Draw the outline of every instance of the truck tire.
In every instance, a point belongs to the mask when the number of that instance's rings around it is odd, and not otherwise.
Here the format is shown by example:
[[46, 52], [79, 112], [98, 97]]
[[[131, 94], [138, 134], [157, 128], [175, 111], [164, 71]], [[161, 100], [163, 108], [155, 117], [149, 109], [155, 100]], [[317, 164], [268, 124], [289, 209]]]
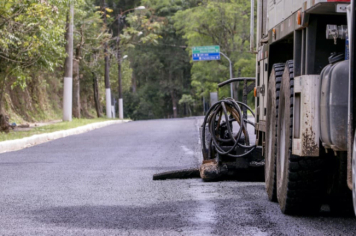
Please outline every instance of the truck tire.
[[303, 157], [292, 155], [293, 112], [294, 84], [293, 61], [286, 61], [285, 68], [281, 85], [280, 100], [277, 129], [278, 134], [277, 149], [277, 159], [276, 163], [277, 175], [277, 197], [281, 210], [285, 214], [296, 214], [315, 213], [320, 210], [321, 202], [325, 192], [324, 177], [323, 173], [324, 167], [323, 158], [317, 157]]
[[265, 183], [267, 195], [269, 200], [275, 202], [277, 201], [276, 188], [276, 163], [275, 165], [276, 157], [276, 144], [277, 134], [276, 129], [277, 125], [278, 113], [279, 99], [280, 85], [284, 69], [284, 63], [278, 63], [273, 65], [268, 84], [267, 104], [266, 135], [266, 144], [265, 167]]
[[355, 216], [356, 214], [356, 132], [355, 132], [353, 144], [352, 151], [352, 179], [353, 187], [352, 189], [353, 205]]
[[339, 214], [343, 214], [352, 212], [352, 191], [348, 188], [347, 183], [347, 152], [338, 152], [336, 157], [333, 153], [330, 153], [328, 174], [329, 172], [330, 179], [330, 183], [328, 187], [329, 203], [330, 209], [332, 213]]

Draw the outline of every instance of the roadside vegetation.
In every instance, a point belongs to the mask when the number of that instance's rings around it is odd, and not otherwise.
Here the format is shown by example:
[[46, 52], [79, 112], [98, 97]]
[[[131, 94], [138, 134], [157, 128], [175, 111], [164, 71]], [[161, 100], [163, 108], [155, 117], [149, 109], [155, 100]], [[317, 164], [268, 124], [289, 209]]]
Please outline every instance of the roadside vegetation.
[[32, 125], [28, 128], [16, 128], [15, 131], [11, 132], [7, 134], [2, 132], [0, 132], [0, 142], [3, 141], [19, 139], [32, 136], [35, 135], [45, 133], [49, 133], [57, 131], [65, 130], [75, 128], [86, 125], [94, 123], [108, 121], [113, 119], [99, 118], [89, 119], [85, 119], [81, 118], [83, 119], [74, 119], [70, 122], [57, 122], [59, 123], [41, 125], [41, 126]]
[[[134, 120], [145, 119], [180, 117], [203, 114], [203, 105], [209, 101], [210, 92], [216, 92], [218, 83], [229, 79], [229, 64], [223, 57], [220, 61], [200, 62], [191, 62], [191, 50], [192, 46], [220, 45], [221, 51], [232, 60], [234, 77], [243, 76], [254, 76], [255, 64], [254, 55], [249, 53], [249, 0], [85, 0], [75, 0], [73, 71], [73, 117], [91, 119], [105, 116], [104, 54], [103, 45], [108, 44], [110, 82], [113, 99], [118, 100], [118, 51], [121, 56], [122, 86], [125, 116]], [[69, 0], [9, 0], [0, 2], [0, 113], [10, 117], [9, 121], [19, 123], [61, 119], [62, 110], [63, 79], [66, 41], [64, 36], [68, 20]], [[229, 89], [222, 89], [219, 97], [226, 97], [229, 93]], [[122, 16], [118, 25], [118, 15], [124, 12]], [[145, 6], [140, 10], [133, 10], [139, 6]], [[104, 12], [107, 19], [106, 24], [103, 19]]]

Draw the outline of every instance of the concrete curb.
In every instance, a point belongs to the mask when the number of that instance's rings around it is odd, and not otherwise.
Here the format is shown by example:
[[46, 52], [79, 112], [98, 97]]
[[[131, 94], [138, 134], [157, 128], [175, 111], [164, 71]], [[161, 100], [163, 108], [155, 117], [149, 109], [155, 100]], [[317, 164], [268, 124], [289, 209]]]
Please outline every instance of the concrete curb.
[[0, 142], [0, 153], [20, 150], [29, 147], [50, 141], [61, 138], [69, 136], [84, 133], [96, 129], [110, 125], [114, 124], [118, 124], [122, 123], [129, 122], [129, 120], [115, 120], [113, 121], [107, 121], [90, 124], [71, 129], [36, 135], [20, 139]]

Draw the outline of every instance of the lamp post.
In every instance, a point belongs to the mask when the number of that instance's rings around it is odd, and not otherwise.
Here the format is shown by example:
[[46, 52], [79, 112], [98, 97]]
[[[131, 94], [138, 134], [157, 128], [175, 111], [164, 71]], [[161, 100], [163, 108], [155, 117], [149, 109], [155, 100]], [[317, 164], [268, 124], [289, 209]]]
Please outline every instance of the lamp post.
[[[224, 56], [229, 62], [230, 78], [231, 79], [233, 78], [232, 71], [232, 65], [231, 61], [224, 53], [220, 52], [220, 54]], [[230, 84], [230, 93], [232, 99], [233, 97], [233, 87], [231, 82]]]
[[[118, 16], [118, 30], [117, 45], [118, 49], [117, 53], [118, 67], [118, 85], [119, 101], [118, 106], [119, 104], [119, 119], [123, 119], [123, 99], [122, 90], [121, 71], [121, 61], [122, 61], [121, 57], [120, 42], [121, 40], [120, 35], [121, 31], [120, 29], [121, 23], [124, 23], [122, 17], [123, 19], [123, 15], [130, 11], [135, 10], [142, 10], [146, 9], [145, 6], [141, 6], [134, 8], [126, 10], [127, 11], [121, 12]], [[122, 58], [124, 59], [128, 56], [126, 55]]]

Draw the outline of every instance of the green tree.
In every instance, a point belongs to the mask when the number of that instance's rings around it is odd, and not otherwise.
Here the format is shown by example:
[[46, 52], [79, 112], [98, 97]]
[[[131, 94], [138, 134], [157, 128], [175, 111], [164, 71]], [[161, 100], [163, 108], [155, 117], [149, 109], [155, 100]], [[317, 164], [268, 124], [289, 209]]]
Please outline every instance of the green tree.
[[[255, 73], [249, 68], [253, 68], [255, 63], [254, 59], [254, 55], [248, 53], [249, 47], [249, 22], [250, 12], [248, 0], [230, 0], [226, 1], [208, 0], [196, 1], [194, 6], [178, 12], [174, 17], [175, 22], [175, 26], [179, 32], [181, 32], [186, 40], [189, 47], [187, 50], [191, 54], [190, 47], [194, 46], [215, 45], [220, 45], [221, 51], [227, 55], [231, 60], [234, 66], [234, 77], [245, 76], [251, 76]], [[219, 82], [229, 79], [229, 63], [222, 57], [221, 61], [201, 62], [194, 62], [192, 68], [192, 86], [195, 88], [197, 96], [207, 96], [210, 92], [215, 91]]]
[[[137, 6], [141, 5], [141, 1], [113, 1], [107, 0], [107, 7], [112, 8], [113, 12], [109, 14], [113, 17], [108, 18], [108, 25], [113, 33], [114, 37], [110, 44], [110, 50], [114, 53], [117, 61], [111, 60], [110, 77], [111, 84], [118, 84], [118, 71], [122, 71], [123, 80], [122, 89], [124, 93], [128, 92], [127, 88], [131, 87], [135, 92], [137, 83], [135, 74], [131, 68], [127, 66], [128, 62], [133, 63], [134, 59], [129, 53], [137, 46], [144, 44], [146, 45], [157, 44], [157, 40], [159, 36], [157, 33], [161, 25], [160, 23], [152, 19], [152, 13], [150, 9], [140, 10], [134, 10]], [[117, 90], [113, 88], [112, 92], [113, 96], [118, 97], [119, 84]], [[124, 55], [129, 55], [129, 56], [126, 60], [122, 61]], [[122, 68], [119, 66], [123, 63]], [[127, 105], [125, 100], [124, 104]]]
[[[107, 29], [101, 18], [101, 13], [97, 9], [93, 1], [88, 0], [81, 3], [77, 3], [75, 10], [74, 44], [73, 77], [73, 116], [77, 118], [81, 118], [81, 112], [83, 112], [85, 116], [89, 116], [87, 109], [88, 97], [94, 93], [93, 100], [97, 109], [98, 117], [101, 112], [98, 106], [99, 98], [95, 96], [99, 94], [99, 90], [93, 93], [91, 88], [99, 89], [97, 82], [98, 66], [97, 68], [99, 58], [103, 59], [103, 52], [100, 50], [103, 43], [108, 42], [112, 39], [112, 35], [107, 32]], [[81, 88], [80, 81], [84, 82], [83, 85], [93, 85], [94, 87], [90, 86]], [[84, 103], [84, 110], [81, 106], [81, 99]], [[89, 80], [89, 83], [85, 83], [84, 80]], [[80, 94], [84, 95], [82, 100]]]
[[[163, 1], [154, 0], [150, 1], [142, 1], [150, 10], [147, 15], [148, 22], [156, 22], [161, 27], [157, 27], [155, 33], [161, 36], [156, 39], [155, 44], [144, 44], [138, 45], [129, 51], [129, 57], [132, 57], [133, 77], [136, 82], [132, 84], [137, 86], [137, 93], [126, 95], [125, 100], [131, 99], [137, 103], [136, 106], [131, 106], [127, 104], [131, 117], [135, 119], [160, 118], [163, 117], [177, 117], [185, 112], [181, 107], [178, 102], [183, 93], [189, 93], [190, 89], [190, 71], [189, 56], [185, 49], [186, 45], [181, 35], [177, 34], [174, 25], [173, 17], [176, 12], [184, 8], [181, 1]], [[144, 100], [134, 98], [138, 96], [145, 96]], [[150, 112], [141, 112], [143, 109]], [[135, 86], [132, 91], [136, 91]], [[136, 109], [131, 108], [136, 107]]]
[[193, 105], [195, 101], [194, 100], [191, 95], [189, 95], [183, 94], [181, 99], [179, 101], [180, 106], [182, 104], [184, 104], [187, 108], [188, 112], [191, 117], [192, 113], [190, 106], [191, 108], [191, 105]]
[[[62, 12], [65, 8], [63, 1], [58, 1], [16, 0], [11, 1], [1, 1], [0, 4], [0, 113], [3, 112], [3, 99], [5, 88], [10, 85], [13, 87], [18, 85], [24, 88], [31, 79], [31, 71], [38, 70], [45, 70], [54, 71], [61, 63], [65, 55], [64, 50], [64, 39], [63, 37], [65, 21]], [[15, 77], [16, 81], [9, 85], [9, 77]]]

